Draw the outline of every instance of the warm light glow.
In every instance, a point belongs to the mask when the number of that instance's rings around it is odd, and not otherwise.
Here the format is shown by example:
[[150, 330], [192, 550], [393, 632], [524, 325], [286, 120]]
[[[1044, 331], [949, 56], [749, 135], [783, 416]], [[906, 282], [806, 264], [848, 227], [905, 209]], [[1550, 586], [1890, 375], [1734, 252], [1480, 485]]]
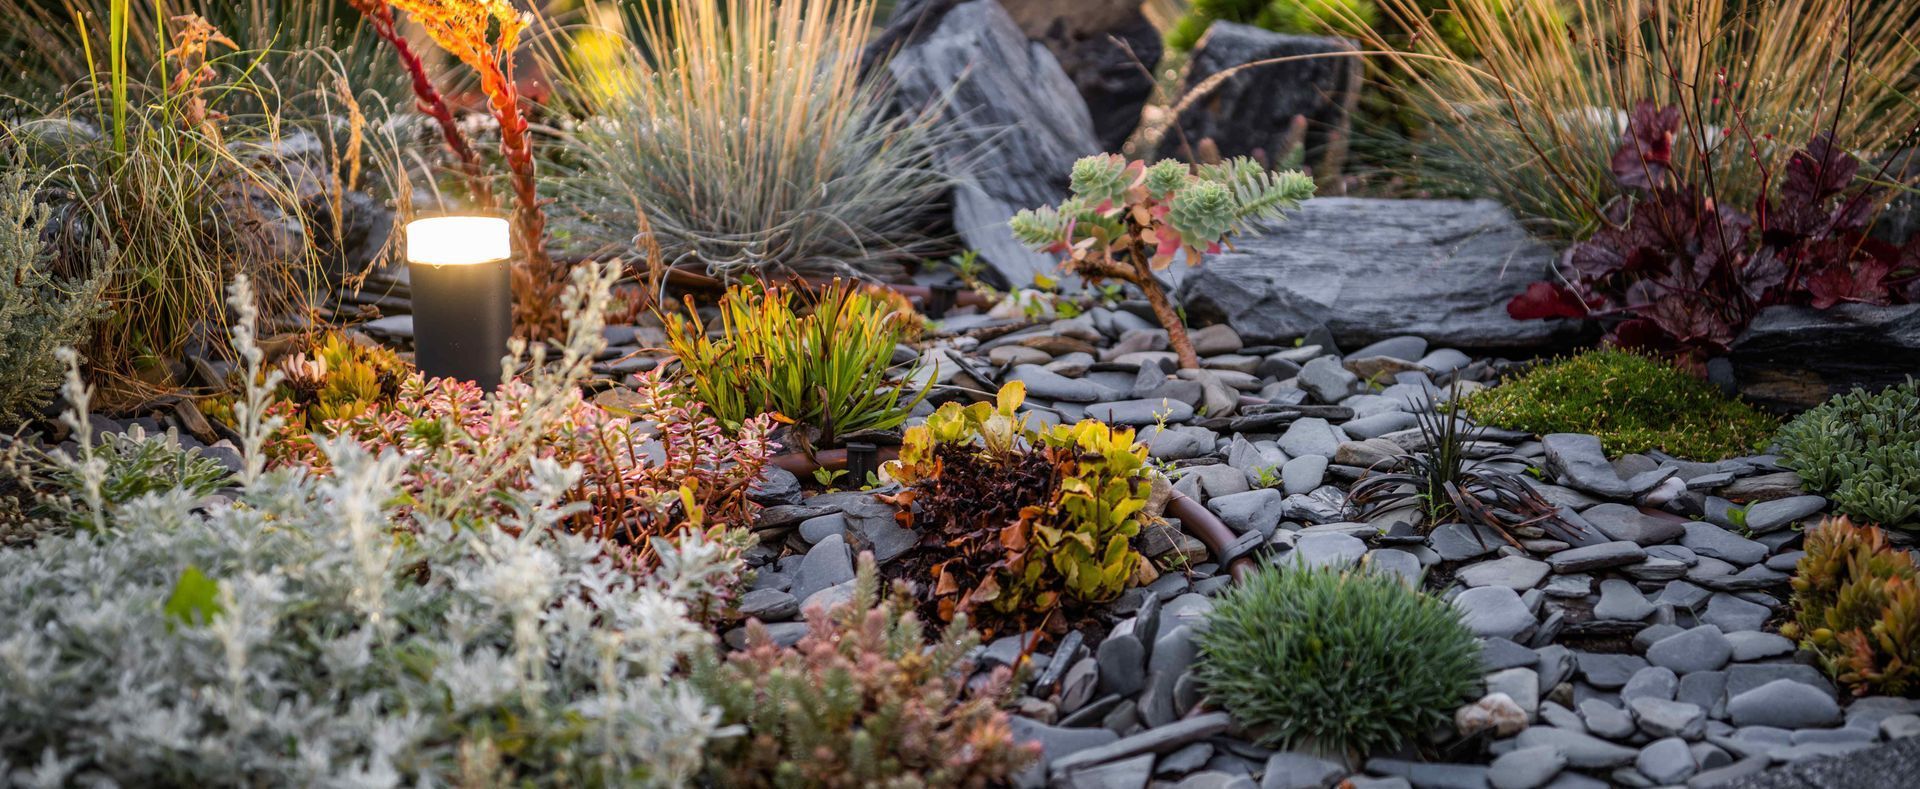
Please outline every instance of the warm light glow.
[[472, 265], [506, 260], [512, 256], [510, 225], [505, 218], [480, 216], [449, 216], [418, 219], [406, 225], [407, 258], [410, 262], [433, 265]]

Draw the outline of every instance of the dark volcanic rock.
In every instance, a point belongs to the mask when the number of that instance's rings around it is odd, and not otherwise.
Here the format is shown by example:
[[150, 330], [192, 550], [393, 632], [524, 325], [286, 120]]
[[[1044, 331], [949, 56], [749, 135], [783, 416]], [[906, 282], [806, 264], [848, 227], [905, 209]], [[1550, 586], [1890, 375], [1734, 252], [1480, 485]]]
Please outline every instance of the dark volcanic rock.
[[[1197, 147], [1210, 143], [1220, 157], [1255, 156], [1273, 167], [1283, 161], [1293, 147], [1303, 143], [1317, 176], [1337, 173], [1346, 148], [1351, 116], [1361, 88], [1362, 64], [1357, 57], [1332, 56], [1252, 67], [1228, 78], [1186, 110], [1179, 119], [1181, 134], [1172, 135], [1170, 152], [1193, 160], [1193, 152], [1178, 150], [1182, 140]], [[1182, 87], [1183, 96], [1216, 74], [1247, 63], [1283, 57], [1356, 51], [1356, 45], [1344, 39], [1280, 34], [1249, 25], [1216, 20], [1195, 47]], [[1304, 129], [1295, 129], [1295, 117], [1304, 119]]]
[[1143, 109], [1155, 88], [1152, 72], [1165, 50], [1161, 35], [1141, 10], [1141, 3], [1123, 0], [1002, 0], [1002, 4], [1031, 38], [1049, 47], [1088, 105], [1094, 129], [1104, 150], [1119, 151], [1139, 126]]
[[1783, 410], [1805, 410], [1856, 386], [1876, 390], [1900, 383], [1920, 369], [1920, 305], [1882, 306], [1843, 303], [1825, 311], [1799, 306], [1774, 306], [1761, 311], [1733, 347], [1730, 356], [1741, 395], [1759, 404]]
[[1491, 201], [1318, 198], [1262, 234], [1235, 239], [1236, 251], [1210, 257], [1205, 265], [1186, 274], [1177, 294], [1194, 323], [1229, 323], [1248, 344], [1286, 344], [1324, 326], [1342, 346], [1357, 346], [1400, 335], [1420, 335], [1436, 345], [1480, 349], [1528, 349], [1551, 345], [1575, 328], [1544, 321], [1515, 321], [1506, 314], [1505, 302], [1541, 276], [1554, 253], [1523, 230], [1506, 209]]
[[886, 64], [901, 100], [909, 109], [940, 105], [943, 133], [952, 138], [942, 165], [951, 172], [970, 176], [954, 189], [954, 226], [964, 243], [974, 249], [1015, 287], [1032, 283], [1035, 274], [1051, 272], [1058, 261], [1028, 249], [1013, 239], [1006, 222], [1017, 210], [1056, 203], [1064, 197], [1069, 165], [1077, 159], [1101, 151], [1086, 104], [1072, 81], [1046, 46], [1032, 41], [999, 4], [989, 0], [958, 3], [908, 43]]

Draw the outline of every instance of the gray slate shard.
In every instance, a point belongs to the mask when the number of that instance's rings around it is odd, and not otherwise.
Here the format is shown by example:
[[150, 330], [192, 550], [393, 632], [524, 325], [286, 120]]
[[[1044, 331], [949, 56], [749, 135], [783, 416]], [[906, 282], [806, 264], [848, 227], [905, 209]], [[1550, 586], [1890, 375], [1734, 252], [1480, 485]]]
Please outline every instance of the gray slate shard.
[[1801, 306], [1774, 306], [1761, 310], [1732, 348], [1730, 358], [1742, 397], [1777, 409], [1800, 410], [1812, 407], [1857, 386], [1871, 391], [1898, 384], [1920, 367], [1920, 305], [1880, 306], [1844, 303], [1823, 311]]
[[954, 141], [942, 155], [941, 165], [947, 172], [969, 174], [953, 192], [954, 223], [961, 239], [1016, 287], [1056, 270], [1056, 258], [1030, 250], [1014, 239], [1006, 223], [1018, 210], [1057, 203], [1066, 196], [1067, 168], [1074, 160], [1102, 151], [1087, 104], [1056, 58], [1043, 44], [1032, 42], [1003, 8], [992, 0], [973, 0], [958, 4], [944, 14], [933, 29], [907, 42], [886, 64], [901, 103], [912, 109], [935, 107], [941, 112], [941, 129]]

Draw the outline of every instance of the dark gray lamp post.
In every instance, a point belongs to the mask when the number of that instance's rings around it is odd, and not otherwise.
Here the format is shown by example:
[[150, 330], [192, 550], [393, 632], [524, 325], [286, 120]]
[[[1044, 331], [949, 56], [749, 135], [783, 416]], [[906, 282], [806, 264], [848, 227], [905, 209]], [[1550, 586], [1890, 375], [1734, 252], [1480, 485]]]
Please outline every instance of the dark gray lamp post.
[[502, 364], [512, 332], [512, 296], [509, 273], [512, 257], [511, 229], [506, 218], [490, 216], [442, 216], [417, 219], [406, 226], [406, 250], [410, 275], [417, 365], [428, 378], [449, 377], [472, 382], [489, 391], [501, 382]]

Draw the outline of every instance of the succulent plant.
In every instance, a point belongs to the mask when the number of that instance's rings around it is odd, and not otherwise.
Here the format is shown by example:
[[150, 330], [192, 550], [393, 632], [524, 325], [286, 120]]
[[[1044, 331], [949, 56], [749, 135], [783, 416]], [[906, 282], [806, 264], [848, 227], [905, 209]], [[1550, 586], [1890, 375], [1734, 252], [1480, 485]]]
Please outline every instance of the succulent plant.
[[1912, 379], [1873, 395], [1857, 388], [1808, 411], [1785, 426], [1778, 435], [1782, 464], [1797, 471], [1809, 487], [1829, 496], [1839, 510], [1852, 517], [1888, 526], [1920, 526], [1920, 382]]
[[990, 634], [1003, 626], [1061, 628], [1079, 607], [1114, 599], [1130, 582], [1151, 580], [1156, 571], [1132, 545], [1144, 522], [1151, 485], [1144, 447], [1134, 442], [1133, 430], [1116, 429], [1093, 420], [1041, 430], [1031, 428], [1017, 411], [1024, 399], [1024, 386], [1015, 381], [1002, 388], [995, 403], [946, 404], [905, 435], [899, 459], [887, 465], [887, 474], [907, 487], [890, 500], [904, 508], [898, 518], [925, 531], [921, 544], [895, 565], [911, 577], [929, 579], [919, 590], [925, 613], [944, 622], [968, 614]]
[[1911, 552], [1894, 550], [1882, 530], [1870, 525], [1856, 525], [1843, 518], [1831, 518], [1806, 534], [1805, 550], [1791, 582], [1793, 590], [1793, 620], [1782, 627], [1782, 634], [1797, 640], [1802, 648], [1814, 653], [1827, 673], [1855, 695], [1910, 695], [1920, 690], [1920, 575]]
[[1167, 160], [1150, 167], [1111, 153], [1082, 158], [1073, 166], [1070, 181], [1073, 195], [1059, 206], [1020, 211], [1009, 223], [1015, 238], [1032, 247], [1065, 255], [1064, 268], [1087, 279], [1114, 279], [1140, 287], [1168, 335], [1183, 367], [1199, 368], [1199, 362], [1180, 320], [1154, 274], [1184, 253], [1189, 265], [1197, 265], [1233, 233], [1251, 231], [1258, 222], [1273, 219], [1313, 194], [1313, 181], [1299, 172], [1273, 173], [1248, 158], [1194, 168]]
[[1037, 747], [1014, 742], [1008, 716], [998, 708], [1008, 695], [1010, 675], [1000, 668], [982, 688], [966, 686], [972, 672], [965, 656], [979, 643], [962, 616], [948, 626], [930, 650], [910, 593], [900, 584], [883, 596], [871, 555], [862, 555], [851, 600], [828, 610], [817, 607], [807, 613], [808, 632], [794, 647], [778, 647], [757, 622], [748, 624], [748, 646], [721, 659], [697, 661], [693, 673], [696, 686], [722, 711], [722, 725], [743, 727], [743, 735], [712, 740], [708, 748], [709, 776], [716, 786], [762, 787], [951, 787], [1001, 785], [1037, 755]]
[[400, 394], [403, 382], [412, 371], [411, 366], [392, 351], [369, 342], [332, 332], [314, 342], [307, 350], [282, 359], [280, 367], [284, 377], [278, 395], [290, 408], [290, 425], [302, 431], [322, 430], [327, 423], [356, 417], [379, 405], [390, 404]]

